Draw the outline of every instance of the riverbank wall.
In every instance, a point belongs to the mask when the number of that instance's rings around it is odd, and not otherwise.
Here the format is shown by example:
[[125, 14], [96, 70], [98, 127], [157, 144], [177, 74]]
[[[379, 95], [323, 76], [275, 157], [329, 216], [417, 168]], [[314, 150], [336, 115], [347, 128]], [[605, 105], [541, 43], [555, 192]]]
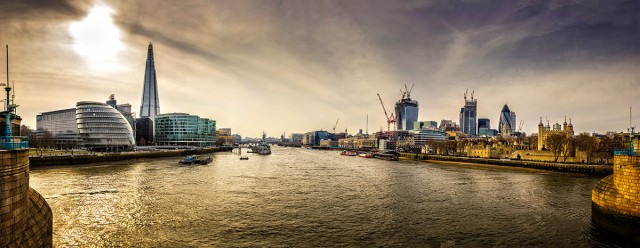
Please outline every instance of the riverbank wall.
[[619, 154], [614, 156], [613, 174], [604, 178], [597, 183], [592, 190], [592, 222], [596, 225], [602, 227], [616, 235], [631, 239], [636, 242], [640, 242], [640, 155], [631, 154]]
[[214, 148], [193, 149], [187, 150], [168, 150], [148, 152], [136, 152], [115, 154], [93, 155], [62, 156], [34, 157], [30, 158], [31, 167], [38, 167], [82, 164], [95, 163], [112, 162], [137, 159], [150, 158], [172, 157], [202, 154], [231, 151], [234, 148], [228, 147], [216, 147]]
[[20, 150], [0, 150], [0, 247], [52, 247], [52, 222], [53, 218], [52, 211], [44, 198], [37, 192], [33, 189], [29, 187], [29, 163], [28, 150], [24, 149]]
[[544, 162], [528, 161], [519, 160], [495, 159], [478, 158], [464, 157], [448, 156], [425, 154], [400, 153], [399, 158], [421, 161], [426, 161], [430, 160], [439, 161], [445, 161], [484, 164], [503, 166], [528, 168], [562, 172], [576, 173], [596, 175], [609, 175], [614, 171], [611, 165], [596, 165], [574, 164], [568, 164]]

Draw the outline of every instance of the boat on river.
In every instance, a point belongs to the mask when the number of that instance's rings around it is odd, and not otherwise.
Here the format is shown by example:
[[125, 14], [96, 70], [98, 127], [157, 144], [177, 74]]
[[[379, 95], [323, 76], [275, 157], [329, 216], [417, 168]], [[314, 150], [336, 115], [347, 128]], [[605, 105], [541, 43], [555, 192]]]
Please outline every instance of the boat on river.
[[204, 165], [211, 163], [213, 159], [210, 157], [198, 156], [194, 161], [195, 164]]
[[186, 157], [185, 157], [178, 162], [178, 163], [185, 164], [192, 164], [194, 159], [195, 159], [196, 156], [188, 156]]
[[369, 152], [364, 152], [366, 153], [359, 153], [358, 156], [364, 158], [371, 158], [373, 157], [373, 153]]
[[358, 155], [356, 151], [346, 150], [345, 150], [341, 152], [340, 155], [347, 156], [356, 156]]
[[255, 153], [257, 153], [261, 155], [267, 155], [271, 154], [271, 150], [269, 145], [266, 140], [266, 135], [263, 131], [263, 135], [261, 140], [259, 144], [259, 146], [255, 147], [256, 148], [252, 151]]
[[208, 164], [214, 160], [210, 157], [208, 157], [191, 155], [186, 157], [179, 161], [179, 163], [184, 164], [195, 164], [204, 165]]
[[394, 161], [398, 161], [398, 153], [395, 151], [384, 151], [379, 153], [373, 154], [373, 157], [376, 158], [384, 160]]

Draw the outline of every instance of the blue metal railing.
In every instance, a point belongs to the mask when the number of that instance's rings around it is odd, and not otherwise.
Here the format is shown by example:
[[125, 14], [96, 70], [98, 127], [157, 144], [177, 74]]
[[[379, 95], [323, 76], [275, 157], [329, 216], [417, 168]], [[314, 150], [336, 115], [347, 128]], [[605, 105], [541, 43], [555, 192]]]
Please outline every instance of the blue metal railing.
[[614, 155], [635, 155], [635, 152], [630, 149], [614, 149]]
[[24, 136], [9, 136], [7, 137], [0, 137], [0, 150], [8, 150], [25, 149], [29, 148], [28, 139], [28, 137]]

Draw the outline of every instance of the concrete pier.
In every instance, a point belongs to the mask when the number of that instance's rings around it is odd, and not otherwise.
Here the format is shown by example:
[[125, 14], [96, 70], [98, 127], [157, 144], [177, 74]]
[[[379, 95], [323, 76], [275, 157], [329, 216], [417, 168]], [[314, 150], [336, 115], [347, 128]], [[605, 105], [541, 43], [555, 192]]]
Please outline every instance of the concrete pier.
[[27, 149], [18, 150], [0, 151], [0, 247], [52, 247], [52, 211], [43, 197], [37, 192], [29, 187], [29, 158]]

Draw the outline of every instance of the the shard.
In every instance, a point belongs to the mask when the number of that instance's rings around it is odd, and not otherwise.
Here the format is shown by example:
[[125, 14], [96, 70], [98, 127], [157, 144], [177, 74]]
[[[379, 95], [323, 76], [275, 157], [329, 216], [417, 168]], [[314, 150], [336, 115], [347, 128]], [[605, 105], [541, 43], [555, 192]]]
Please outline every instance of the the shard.
[[153, 47], [151, 43], [149, 43], [146, 64], [144, 80], [144, 86], [141, 106], [140, 113], [140, 117], [148, 117], [153, 121], [156, 115], [160, 114], [160, 110], [158, 92], [157, 86], [155, 66], [154, 64]]

